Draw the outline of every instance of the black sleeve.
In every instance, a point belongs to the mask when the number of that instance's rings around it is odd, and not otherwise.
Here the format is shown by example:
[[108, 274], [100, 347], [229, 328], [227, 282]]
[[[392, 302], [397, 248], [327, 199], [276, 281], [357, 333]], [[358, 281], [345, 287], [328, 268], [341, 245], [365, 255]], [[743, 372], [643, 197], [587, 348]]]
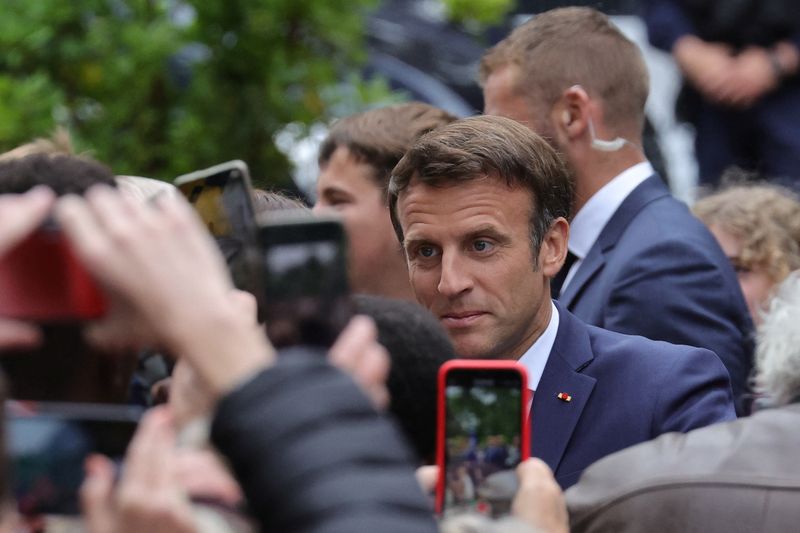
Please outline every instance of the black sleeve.
[[311, 353], [294, 353], [281, 356], [274, 367], [264, 371], [220, 401], [212, 426], [211, 438], [218, 450], [227, 457], [263, 531], [290, 532], [436, 532], [436, 526], [430, 509], [413, 476], [412, 456], [393, 424], [378, 415], [350, 378], [332, 367], [321, 356]]

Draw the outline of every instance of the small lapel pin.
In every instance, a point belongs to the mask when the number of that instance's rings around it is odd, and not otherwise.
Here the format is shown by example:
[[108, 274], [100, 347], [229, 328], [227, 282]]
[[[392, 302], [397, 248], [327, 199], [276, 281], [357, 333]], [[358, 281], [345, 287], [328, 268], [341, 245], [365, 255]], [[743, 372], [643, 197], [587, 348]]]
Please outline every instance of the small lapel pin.
[[565, 402], [571, 402], [572, 400], [572, 396], [567, 393], [563, 392], [557, 394], [557, 398]]

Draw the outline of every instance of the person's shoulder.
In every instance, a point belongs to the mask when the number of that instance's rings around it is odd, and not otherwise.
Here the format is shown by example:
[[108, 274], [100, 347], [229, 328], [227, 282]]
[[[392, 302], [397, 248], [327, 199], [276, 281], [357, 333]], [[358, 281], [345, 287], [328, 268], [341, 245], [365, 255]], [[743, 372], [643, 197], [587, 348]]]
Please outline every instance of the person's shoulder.
[[649, 374], [651, 378], [663, 377], [685, 366], [712, 364], [716, 366], [720, 359], [711, 351], [703, 348], [648, 339], [642, 336], [619, 333], [594, 326], [586, 325], [594, 357], [592, 367], [619, 368], [620, 373], [628, 374], [633, 373]]
[[762, 412], [750, 417], [712, 425], [684, 433], [667, 433], [653, 440], [633, 446], [610, 455], [596, 462], [585, 471], [577, 484], [567, 491], [566, 497], [572, 518], [589, 515], [593, 511], [635, 498], [649, 498], [676, 487], [687, 489], [693, 486], [764, 487], [800, 487], [800, 463], [795, 461], [797, 436], [800, 432], [800, 404]]
[[642, 245], [656, 245], [660, 243], [667, 243], [682, 249], [693, 249], [700, 252], [708, 249], [708, 244], [714, 242], [713, 237], [704, 224], [692, 214], [687, 205], [681, 201], [668, 194], [660, 197], [648, 203], [640, 209], [632, 219], [620, 237], [620, 241], [624, 243], [638, 242]]

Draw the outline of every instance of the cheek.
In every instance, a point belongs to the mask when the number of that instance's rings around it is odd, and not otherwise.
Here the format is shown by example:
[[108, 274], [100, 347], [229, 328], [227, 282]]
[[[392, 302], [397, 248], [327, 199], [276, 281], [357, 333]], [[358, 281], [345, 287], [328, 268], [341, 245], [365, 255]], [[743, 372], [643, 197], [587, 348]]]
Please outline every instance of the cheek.
[[414, 294], [419, 303], [426, 307], [430, 307], [437, 293], [438, 276], [434, 273], [430, 271], [417, 269], [410, 265], [409, 270], [410, 280]]

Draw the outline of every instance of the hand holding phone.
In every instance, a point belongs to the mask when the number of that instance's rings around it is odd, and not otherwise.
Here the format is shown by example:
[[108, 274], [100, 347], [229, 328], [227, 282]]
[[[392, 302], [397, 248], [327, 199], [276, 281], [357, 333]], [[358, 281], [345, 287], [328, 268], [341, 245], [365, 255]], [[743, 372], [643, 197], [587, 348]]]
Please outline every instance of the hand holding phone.
[[437, 462], [439, 471], [436, 494], [436, 512], [445, 515], [453, 511], [472, 511], [495, 516], [508, 513], [516, 488], [516, 466], [530, 455], [528, 414], [529, 394], [525, 368], [515, 361], [491, 360], [451, 360], [440, 367], [438, 388]]

